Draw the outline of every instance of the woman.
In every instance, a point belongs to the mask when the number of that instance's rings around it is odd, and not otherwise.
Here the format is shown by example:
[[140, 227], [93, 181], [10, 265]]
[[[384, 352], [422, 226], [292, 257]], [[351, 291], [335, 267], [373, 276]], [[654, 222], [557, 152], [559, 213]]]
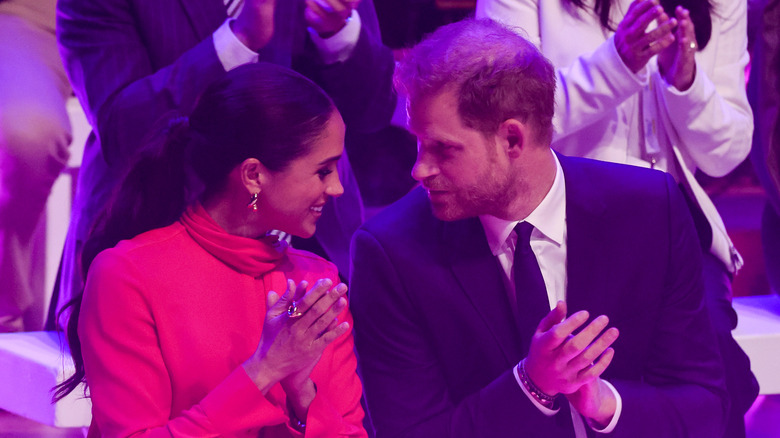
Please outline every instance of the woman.
[[477, 16], [491, 18], [521, 28], [557, 68], [557, 79], [554, 148], [564, 154], [661, 169], [673, 175], [686, 194], [701, 242], [707, 306], [717, 332], [726, 366], [727, 386], [732, 396], [732, 408], [726, 437], [745, 437], [743, 416], [757, 395], [758, 387], [749, 367], [749, 360], [730, 335], [738, 318], [731, 305], [731, 276], [742, 267], [742, 259], [730, 240], [723, 222], [713, 204], [694, 176], [697, 170], [714, 177], [720, 177], [730, 172], [745, 159], [750, 150], [753, 120], [745, 92], [744, 68], [747, 64], [746, 1], [740, 0], [477, 0]]
[[335, 167], [343, 151], [344, 123], [330, 98], [309, 80], [285, 68], [267, 64], [249, 64], [231, 71], [204, 92], [190, 117], [173, 123], [158, 154], [147, 154], [132, 168], [91, 238], [83, 256], [88, 273], [84, 292], [69, 321], [69, 340], [77, 372], [57, 390], [60, 398], [85, 380], [94, 406], [90, 436], [265, 436], [363, 436], [360, 382], [356, 374], [350, 316], [335, 266], [311, 254], [289, 248], [269, 231], [276, 230], [310, 238], [327, 199], [343, 192]]

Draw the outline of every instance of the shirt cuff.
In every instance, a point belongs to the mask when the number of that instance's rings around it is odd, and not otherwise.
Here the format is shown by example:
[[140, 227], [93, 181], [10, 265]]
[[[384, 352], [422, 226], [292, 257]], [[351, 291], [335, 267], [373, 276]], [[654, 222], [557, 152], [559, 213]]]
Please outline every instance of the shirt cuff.
[[590, 428], [596, 432], [605, 434], [610, 433], [614, 430], [616, 426], [620, 416], [622, 412], [622, 399], [620, 395], [614, 386], [607, 381], [602, 379], [602, 380], [612, 392], [616, 399], [616, 409], [611, 421], [605, 428], [601, 429], [596, 428], [587, 418], [586, 422]]
[[235, 19], [229, 18], [214, 32], [213, 37], [214, 46], [219, 60], [226, 72], [245, 64], [257, 62], [259, 58], [258, 54], [247, 47], [237, 38], [230, 27], [230, 23]]
[[560, 408], [555, 409], [551, 409], [546, 407], [540, 403], [530, 394], [525, 386], [520, 379], [518, 370], [519, 364], [513, 368], [513, 373], [517, 383], [519, 385], [523, 392], [529, 399], [544, 415], [548, 416], [552, 416], [556, 414], [560, 411]]
[[360, 17], [357, 11], [353, 10], [345, 25], [340, 31], [328, 38], [321, 38], [315, 30], [309, 27], [308, 31], [313, 42], [317, 48], [325, 64], [332, 64], [346, 61], [351, 55], [357, 44], [360, 35], [361, 27], [361, 22]]

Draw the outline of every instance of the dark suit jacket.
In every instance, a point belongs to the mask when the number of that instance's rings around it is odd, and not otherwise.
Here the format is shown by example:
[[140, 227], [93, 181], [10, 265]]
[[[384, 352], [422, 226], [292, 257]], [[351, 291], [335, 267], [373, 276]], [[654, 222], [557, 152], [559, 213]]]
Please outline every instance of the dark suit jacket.
[[[93, 129], [86, 146], [65, 256], [63, 287], [68, 288], [67, 275], [75, 269], [75, 242], [85, 238], [93, 220], [105, 204], [110, 193], [127, 165], [160, 118], [174, 111], [185, 115], [190, 113], [199, 94], [224, 72], [213, 45], [211, 35], [226, 19], [223, 0], [62, 0], [58, 2], [57, 33], [66, 70]], [[395, 103], [391, 79], [394, 64], [391, 51], [382, 45], [372, 1], [363, 0], [358, 9], [362, 23], [361, 34], [351, 58], [343, 63], [323, 65], [309, 38], [303, 18], [304, 0], [277, 1], [274, 38], [260, 53], [260, 59], [296, 69], [322, 86], [334, 100], [350, 130], [365, 131], [377, 130], [389, 122]], [[327, 213], [319, 228], [322, 246], [344, 254], [346, 261], [351, 233], [362, 222], [360, 198], [351, 170], [347, 169], [344, 196], [334, 201], [336, 214]]]
[[[522, 392], [511, 370], [523, 358], [499, 265], [489, 249], [480, 221], [476, 218], [445, 223], [433, 218], [425, 192], [417, 189], [357, 230], [352, 245], [351, 306], [355, 320], [356, 343], [368, 407], [379, 437], [573, 437], [570, 420], [565, 413], [546, 418]], [[583, 159], [560, 157], [566, 182], [568, 302], [570, 314], [585, 308], [594, 317], [605, 313], [620, 331], [614, 359], [604, 375], [620, 392], [624, 409], [612, 436], [632, 438], [716, 437], [721, 429], [722, 418], [727, 407], [721, 362], [713, 332], [702, 300], [701, 253], [690, 215], [673, 179], [661, 172]]]

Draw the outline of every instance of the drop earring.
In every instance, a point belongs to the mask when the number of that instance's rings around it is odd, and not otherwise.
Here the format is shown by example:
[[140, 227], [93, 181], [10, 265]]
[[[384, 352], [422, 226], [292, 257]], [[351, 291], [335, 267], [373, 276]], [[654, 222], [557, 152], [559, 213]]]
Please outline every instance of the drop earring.
[[258, 211], [257, 201], [258, 203], [258, 193], [253, 193], [250, 198], [250, 202], [247, 204], [247, 208], [251, 209], [254, 213]]

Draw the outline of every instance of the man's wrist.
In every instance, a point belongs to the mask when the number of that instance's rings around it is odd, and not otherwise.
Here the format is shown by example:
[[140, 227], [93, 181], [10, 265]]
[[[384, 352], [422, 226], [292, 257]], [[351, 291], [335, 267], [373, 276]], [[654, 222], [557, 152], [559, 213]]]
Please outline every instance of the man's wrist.
[[525, 358], [517, 365], [518, 377], [521, 383], [529, 394], [541, 405], [549, 409], [555, 409], [556, 396], [547, 394], [538, 388], [529, 377], [525, 368]]
[[323, 39], [327, 39], [332, 37], [342, 31], [347, 25], [350, 21], [351, 19], [351, 15], [347, 17], [346, 17], [341, 25], [336, 29], [328, 31], [318, 32], [317, 33], [319, 37]]

